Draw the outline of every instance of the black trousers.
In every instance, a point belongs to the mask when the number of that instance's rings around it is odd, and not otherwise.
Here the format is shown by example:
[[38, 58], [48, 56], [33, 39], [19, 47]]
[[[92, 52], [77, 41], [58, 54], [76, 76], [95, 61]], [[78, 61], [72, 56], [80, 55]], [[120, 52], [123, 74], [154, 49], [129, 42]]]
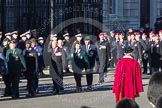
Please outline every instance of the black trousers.
[[148, 59], [142, 59], [143, 67], [143, 73], [147, 73], [147, 69]]
[[11, 95], [11, 90], [10, 79], [9, 74], [5, 74], [1, 77], [3, 77], [3, 79], [5, 86], [5, 90], [4, 94], [9, 95]]
[[19, 84], [20, 76], [20, 72], [16, 72], [12, 73], [14, 72], [9, 72], [9, 79], [10, 77], [9, 85], [11, 85], [11, 95], [14, 97], [19, 97]]
[[27, 85], [28, 93], [31, 94], [35, 94], [36, 92], [36, 87], [35, 89], [37, 82], [37, 75], [35, 74], [28, 74], [27, 77]]
[[87, 86], [91, 86], [93, 81], [93, 73], [88, 73], [90, 74], [86, 74]]
[[114, 56], [113, 57], [110, 63], [110, 67], [112, 68], [116, 67], [117, 61], [118, 61], [116, 55]]
[[[107, 66], [108, 68], [107, 64], [109, 64], [107, 62], [105, 63], [100, 64], [99, 69], [99, 81], [102, 81], [100, 82], [104, 81], [104, 74], [107, 73]], [[102, 61], [101, 60], [101, 62], [102, 62]]]
[[38, 87], [39, 79], [37, 74], [34, 80], [35, 80], [34, 83], [35, 81], [34, 86], [34, 91], [37, 92], [38, 92]]
[[53, 91], [60, 92], [58, 91], [62, 90], [63, 86], [63, 79], [58, 79], [60, 80], [56, 79], [51, 80], [53, 81]]
[[159, 68], [157, 67], [151, 67], [151, 71], [152, 70], [151, 74], [159, 71]]
[[82, 74], [74, 73], [74, 77], [76, 82], [76, 86], [78, 87], [82, 87], [81, 82], [81, 80]]
[[99, 72], [99, 81], [104, 81], [104, 72]]
[[160, 60], [160, 66], [162, 72], [162, 60]]

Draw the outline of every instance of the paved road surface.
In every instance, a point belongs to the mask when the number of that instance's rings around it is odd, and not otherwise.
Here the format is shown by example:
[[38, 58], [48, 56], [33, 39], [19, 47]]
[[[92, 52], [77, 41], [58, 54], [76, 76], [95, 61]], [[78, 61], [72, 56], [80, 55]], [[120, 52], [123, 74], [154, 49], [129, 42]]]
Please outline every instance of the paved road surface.
[[[84, 87], [84, 92], [80, 93], [76, 93], [74, 92], [75, 88], [75, 84], [73, 76], [65, 76], [64, 80], [65, 84], [65, 90], [60, 94], [62, 95], [53, 96], [51, 93], [52, 86], [52, 82], [50, 78], [41, 78], [39, 84], [39, 88], [40, 92], [37, 97], [33, 98], [27, 98], [25, 97], [26, 91], [26, 80], [22, 80], [20, 83], [20, 94], [21, 98], [16, 100], [12, 100], [9, 96], [8, 98], [1, 97], [0, 102], [0, 108], [79, 108], [84, 105], [88, 106], [92, 108], [115, 108], [115, 98], [113, 94], [112, 93], [113, 78], [114, 74], [114, 70], [113, 70], [109, 72], [107, 77], [105, 83], [101, 85], [97, 84], [98, 80], [98, 76], [96, 73], [94, 76], [94, 86], [93, 84], [94, 91], [90, 92], [88, 92], [86, 91], [86, 87]], [[140, 94], [140, 97], [136, 99], [137, 102], [140, 106], [140, 108], [152, 108], [147, 99], [147, 90], [149, 78], [149, 76], [145, 75], [143, 75], [143, 83], [145, 92]], [[85, 84], [86, 81], [84, 75], [82, 79], [82, 81], [85, 86], [86, 82]], [[1, 84], [2, 89], [4, 85], [5, 84]]]

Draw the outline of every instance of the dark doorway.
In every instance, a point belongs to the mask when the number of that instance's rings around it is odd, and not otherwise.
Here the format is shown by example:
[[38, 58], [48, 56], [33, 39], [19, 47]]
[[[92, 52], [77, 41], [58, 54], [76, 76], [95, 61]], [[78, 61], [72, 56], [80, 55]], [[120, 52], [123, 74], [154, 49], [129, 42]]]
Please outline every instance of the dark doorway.
[[144, 27], [144, 26], [147, 22], [149, 25], [150, 21], [150, 0], [139, 0], [141, 1], [140, 6], [140, 26], [143, 27]]

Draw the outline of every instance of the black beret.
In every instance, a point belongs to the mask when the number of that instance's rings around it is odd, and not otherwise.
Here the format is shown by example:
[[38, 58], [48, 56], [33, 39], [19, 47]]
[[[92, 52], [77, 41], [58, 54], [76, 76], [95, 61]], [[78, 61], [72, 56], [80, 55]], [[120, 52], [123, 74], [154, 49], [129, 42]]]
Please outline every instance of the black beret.
[[134, 50], [129, 46], [126, 46], [125, 49], [125, 53], [130, 53]]

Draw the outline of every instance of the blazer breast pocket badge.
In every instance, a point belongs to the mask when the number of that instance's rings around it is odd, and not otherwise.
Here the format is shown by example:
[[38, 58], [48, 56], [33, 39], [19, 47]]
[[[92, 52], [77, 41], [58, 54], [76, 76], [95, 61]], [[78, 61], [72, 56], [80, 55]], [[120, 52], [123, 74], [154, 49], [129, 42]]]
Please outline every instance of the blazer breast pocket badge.
[[58, 52], [54, 54], [56, 55], [54, 56], [62, 56], [62, 52]]
[[102, 45], [100, 45], [100, 49], [106, 49], [106, 46]]

